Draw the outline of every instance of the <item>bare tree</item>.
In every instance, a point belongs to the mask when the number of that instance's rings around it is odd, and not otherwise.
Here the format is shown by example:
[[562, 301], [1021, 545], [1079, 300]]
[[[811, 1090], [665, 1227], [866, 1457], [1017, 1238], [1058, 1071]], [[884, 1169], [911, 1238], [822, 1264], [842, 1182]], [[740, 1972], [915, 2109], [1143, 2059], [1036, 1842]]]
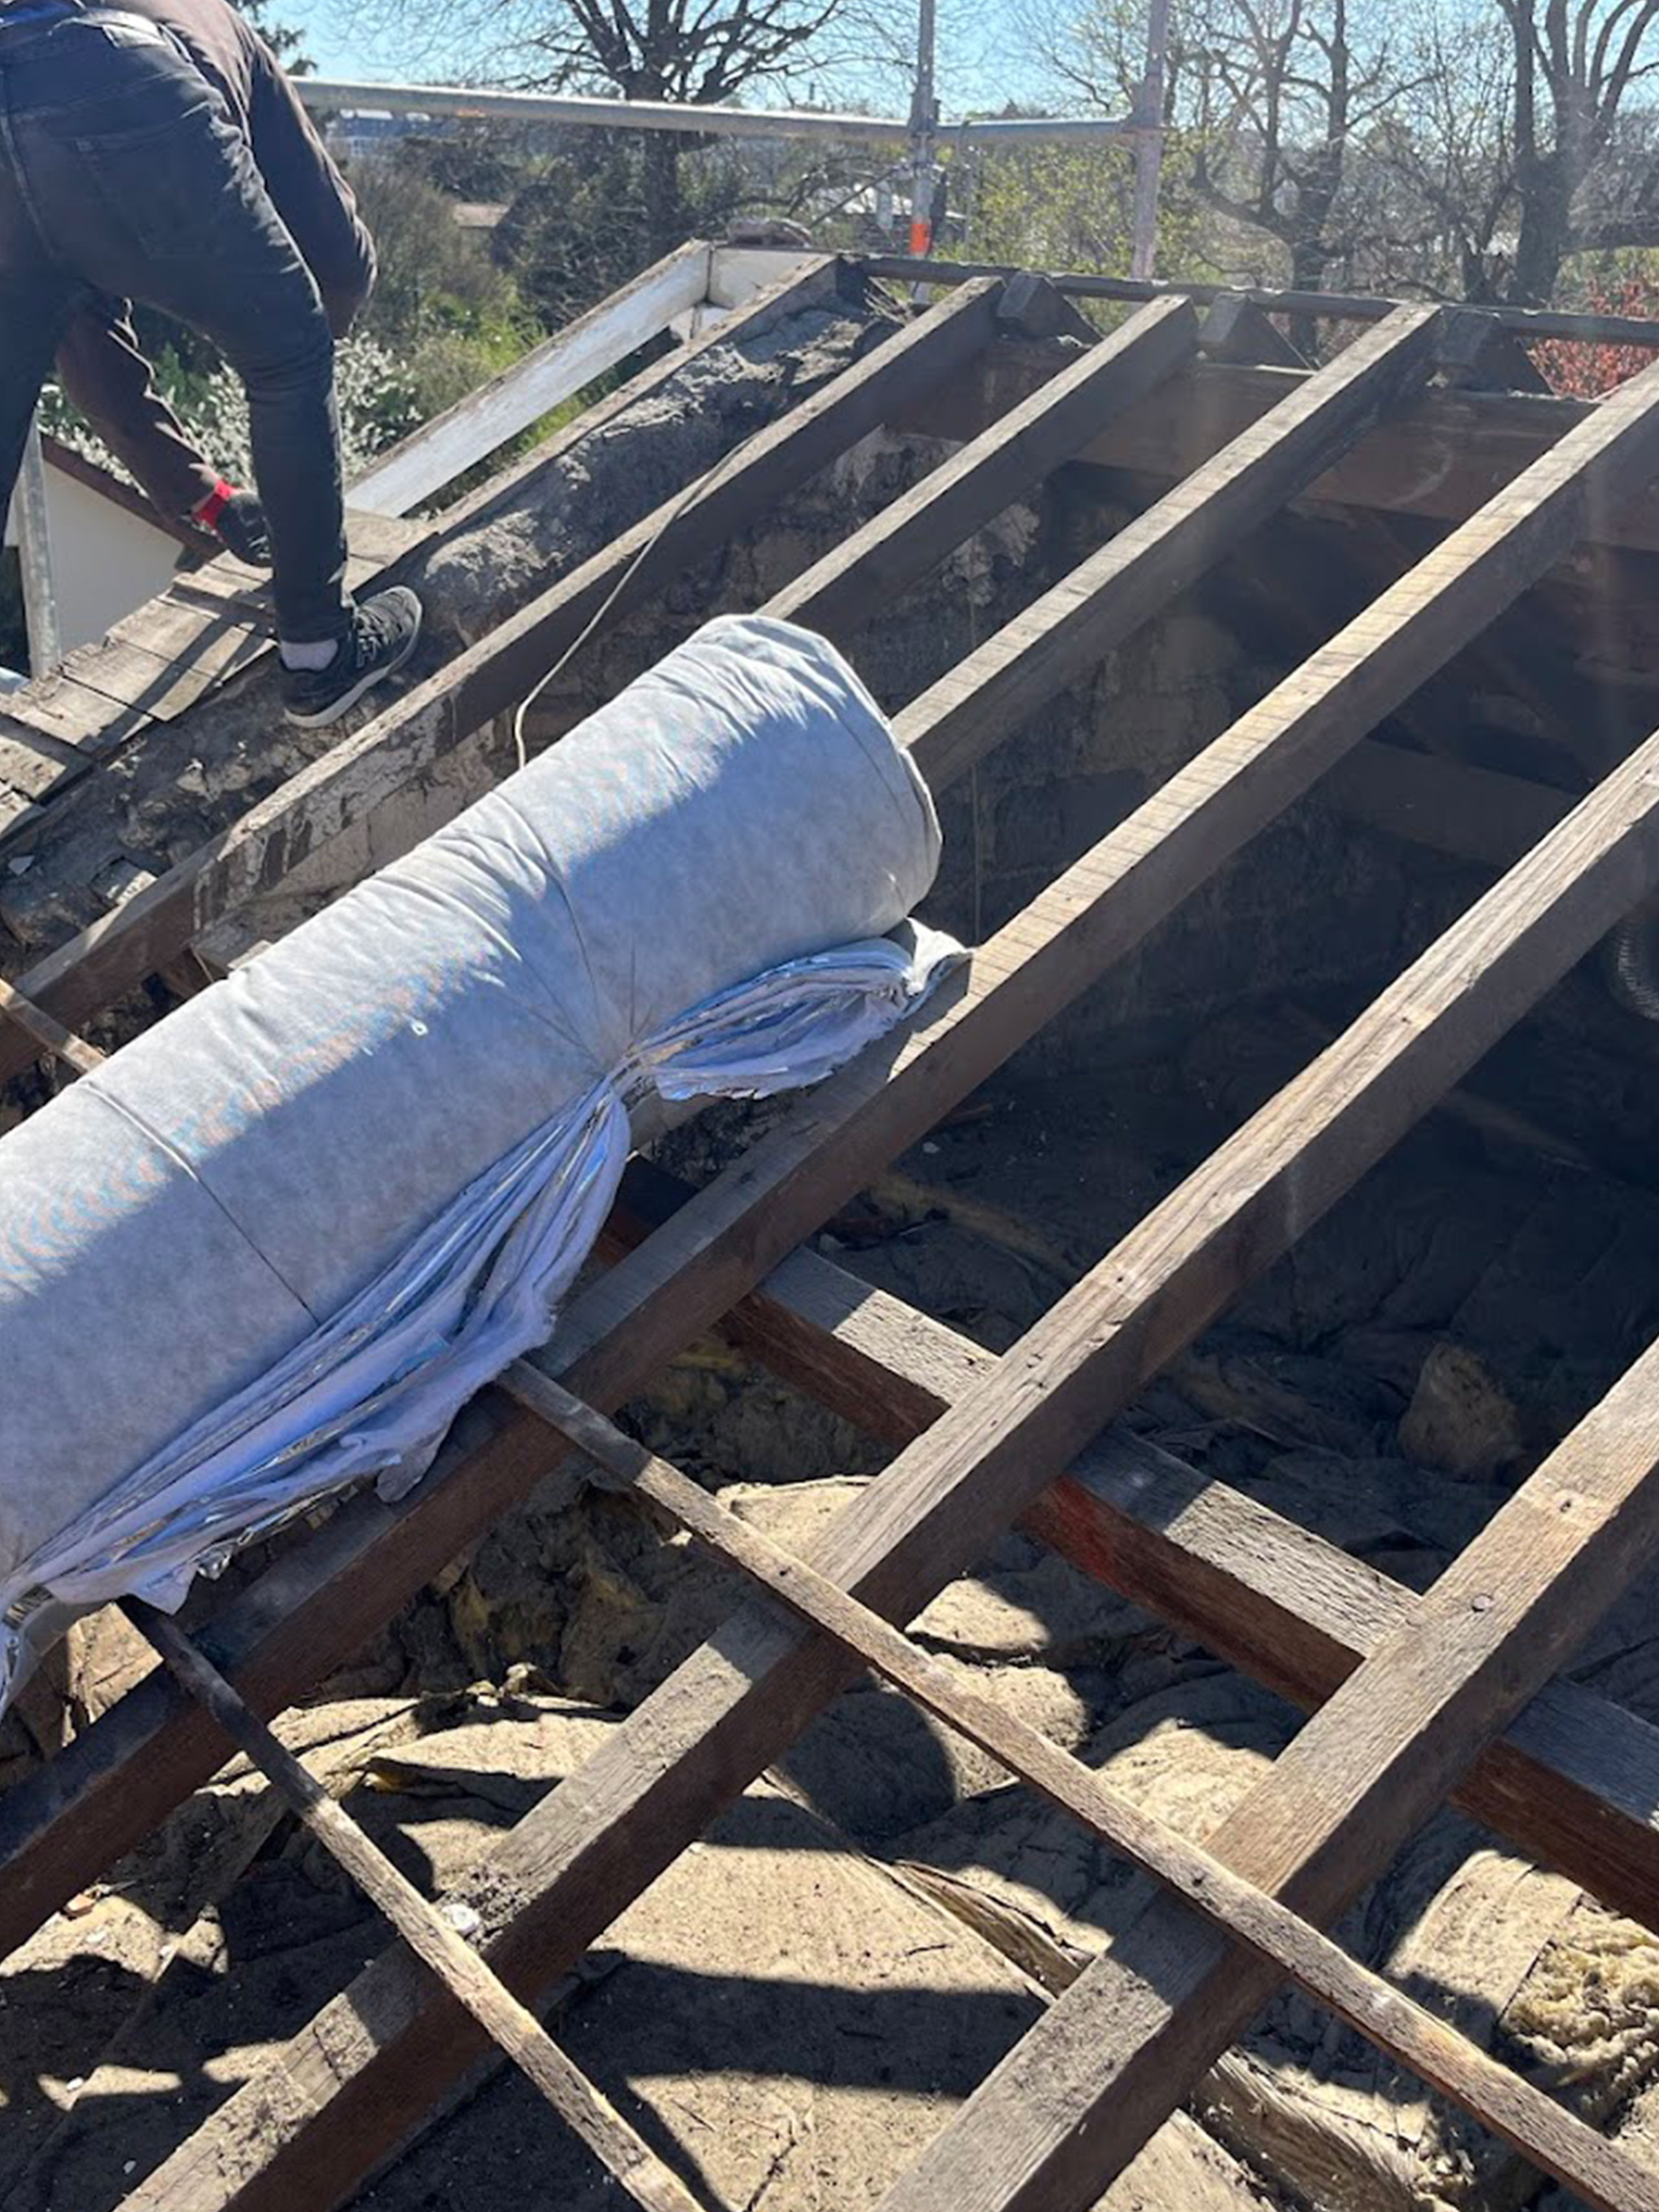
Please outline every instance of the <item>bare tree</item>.
[[1507, 33], [1494, 4], [1475, 9], [1437, 0], [1423, 1], [1399, 23], [1405, 85], [1357, 159], [1354, 181], [1370, 211], [1369, 233], [1353, 272], [1355, 282], [1379, 289], [1472, 301], [1502, 299], [1513, 270], [1515, 91]]
[[1227, 9], [1211, 14], [1203, 36], [1189, 40], [1182, 60], [1195, 95], [1194, 184], [1200, 196], [1218, 213], [1279, 244], [1294, 289], [1321, 289], [1333, 264], [1352, 260], [1370, 220], [1362, 198], [1350, 189], [1352, 156], [1358, 145], [1407, 93], [1389, 39], [1360, 40], [1347, 0], [1231, 0]]
[[[738, 102], [756, 88], [786, 78], [804, 79], [823, 63], [830, 27], [864, 0], [461, 0], [437, 12], [404, 0], [356, 0], [351, 10], [355, 32], [409, 72], [414, 65], [454, 82], [505, 83], [522, 88], [603, 94], [696, 106]], [[693, 134], [652, 133], [633, 151], [651, 252], [665, 252], [684, 236], [688, 207], [681, 185], [682, 159], [704, 143]]]
[[1645, 89], [1659, 63], [1659, 0], [1491, 0], [1479, 11], [1425, 0], [1413, 33], [1425, 63], [1419, 96], [1392, 118], [1377, 152], [1404, 189], [1420, 202], [1419, 246], [1441, 256], [1440, 282], [1468, 299], [1547, 305], [1555, 295], [1564, 266], [1573, 255], [1659, 245], [1659, 159], [1656, 159], [1656, 117]]
[[628, 99], [710, 105], [728, 102], [747, 87], [785, 73], [835, 17], [839, 0], [646, 0], [642, 6], [623, 0], [558, 0], [558, 4], [538, 11], [526, 32], [526, 45], [546, 59], [548, 81], [560, 87], [601, 81]]
[[[1394, 39], [1376, 27], [1384, 12], [1339, 0], [1188, 0], [1176, 13], [1171, 34], [1166, 112], [1175, 134], [1173, 168], [1216, 219], [1208, 242], [1212, 258], [1232, 273], [1320, 289], [1334, 266], [1350, 263], [1365, 240], [1370, 215], [1351, 182], [1353, 157], [1412, 89]], [[1051, 12], [1033, 30], [1057, 79], [1089, 107], [1119, 112], [1129, 103], [1142, 66], [1144, 9], [1127, 0], [1092, 0], [1082, 16], [1064, 0], [1047, 0]]]
[[[556, 89], [600, 85], [631, 100], [671, 101], [696, 106], [728, 103], [749, 87], [783, 76], [833, 21], [841, 0], [562, 0], [542, 11], [526, 44], [542, 61], [536, 77]], [[653, 247], [662, 251], [678, 241], [684, 228], [679, 161], [691, 142], [678, 134], [653, 134], [642, 148], [645, 205]]]
[[1514, 191], [1519, 216], [1510, 297], [1540, 304], [1551, 299], [1565, 258], [1575, 252], [1659, 242], [1659, 180], [1650, 161], [1624, 180], [1608, 175], [1632, 93], [1659, 67], [1658, 0], [1495, 0], [1510, 28], [1514, 73]]

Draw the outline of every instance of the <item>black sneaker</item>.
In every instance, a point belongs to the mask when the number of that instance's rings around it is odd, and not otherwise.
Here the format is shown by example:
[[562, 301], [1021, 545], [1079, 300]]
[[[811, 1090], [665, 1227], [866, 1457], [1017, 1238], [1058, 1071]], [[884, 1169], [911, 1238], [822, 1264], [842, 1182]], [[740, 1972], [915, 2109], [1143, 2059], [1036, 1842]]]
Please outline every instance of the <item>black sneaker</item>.
[[327, 666], [320, 670], [284, 670], [283, 677], [284, 712], [288, 722], [306, 728], [320, 728], [335, 722], [372, 689], [402, 667], [414, 652], [421, 634], [422, 610], [414, 592], [398, 586], [382, 592], [356, 606], [351, 629]]

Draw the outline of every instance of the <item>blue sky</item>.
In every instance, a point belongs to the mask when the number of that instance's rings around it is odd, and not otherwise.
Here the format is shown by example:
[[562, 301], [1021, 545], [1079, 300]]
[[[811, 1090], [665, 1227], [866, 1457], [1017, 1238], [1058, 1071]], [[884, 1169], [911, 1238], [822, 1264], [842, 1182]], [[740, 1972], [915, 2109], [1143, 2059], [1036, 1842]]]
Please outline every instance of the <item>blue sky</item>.
[[[1016, 0], [940, 0], [939, 88], [943, 109], [947, 118], [1013, 98], [1027, 100], [1039, 96], [1036, 75], [1011, 64], [1010, 51], [1020, 43], [1010, 36]], [[456, 74], [429, 61], [416, 63], [400, 42], [361, 27], [378, 11], [373, 2], [367, 10], [351, 0], [275, 0], [271, 13], [279, 20], [303, 30], [308, 51], [322, 75], [359, 80], [430, 82]], [[902, 112], [905, 97], [897, 87], [872, 81], [866, 95], [871, 104], [890, 112]], [[845, 84], [835, 88], [844, 98]]]

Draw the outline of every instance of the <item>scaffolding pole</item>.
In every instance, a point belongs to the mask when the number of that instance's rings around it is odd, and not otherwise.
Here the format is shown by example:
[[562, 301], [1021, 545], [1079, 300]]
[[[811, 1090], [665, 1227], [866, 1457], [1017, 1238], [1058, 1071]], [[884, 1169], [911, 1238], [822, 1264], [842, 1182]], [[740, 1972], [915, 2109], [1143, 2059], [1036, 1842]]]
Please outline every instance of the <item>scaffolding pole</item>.
[[1171, 0], [1151, 0], [1146, 70], [1135, 102], [1134, 119], [1139, 127], [1137, 136], [1130, 275], [1133, 280], [1145, 282], [1154, 276], [1165, 127], [1164, 115]]
[[936, 0], [920, 0], [916, 67], [910, 119], [912, 184], [909, 253], [924, 259], [931, 253], [934, 241], [933, 212], [938, 112], [935, 88]]
[[58, 624], [44, 460], [37, 422], [31, 424], [14, 497], [31, 674], [37, 680], [58, 666], [62, 659], [61, 635]]

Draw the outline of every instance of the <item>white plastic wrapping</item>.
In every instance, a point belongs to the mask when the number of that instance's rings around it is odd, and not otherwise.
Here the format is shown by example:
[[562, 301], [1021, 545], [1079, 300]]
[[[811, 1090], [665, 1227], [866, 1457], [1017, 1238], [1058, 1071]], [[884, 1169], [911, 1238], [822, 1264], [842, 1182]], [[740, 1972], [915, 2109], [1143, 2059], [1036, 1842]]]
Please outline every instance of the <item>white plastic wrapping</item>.
[[718, 620], [551, 750], [411, 854], [136, 1042], [0, 1142], [0, 1702], [30, 1650], [73, 1612], [131, 1591], [175, 1605], [196, 1571], [341, 1486], [377, 1474], [389, 1493], [418, 1478], [453, 1413], [483, 1382], [550, 1332], [555, 1310], [597, 1235], [629, 1149], [629, 1110], [647, 1100], [760, 1095], [818, 1079], [913, 1006], [955, 948], [901, 927], [933, 879], [939, 836], [928, 795], [854, 675], [823, 640], [760, 617]]

